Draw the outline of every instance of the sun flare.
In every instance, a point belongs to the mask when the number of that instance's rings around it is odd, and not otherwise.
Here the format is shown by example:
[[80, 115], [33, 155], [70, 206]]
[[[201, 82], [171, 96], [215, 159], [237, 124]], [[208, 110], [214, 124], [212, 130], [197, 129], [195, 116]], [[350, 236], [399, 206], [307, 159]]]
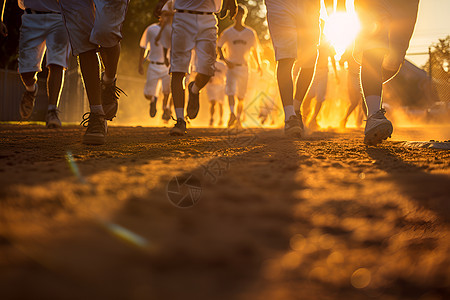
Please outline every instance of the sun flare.
[[329, 16], [325, 14], [322, 18], [323, 18], [325, 22], [324, 33], [325, 37], [331, 44], [334, 48], [336, 52], [336, 59], [339, 60], [342, 55], [345, 51], [353, 42], [358, 34], [360, 30], [360, 23], [356, 13], [354, 7], [353, 1], [346, 1], [347, 12], [339, 12], [333, 11]]

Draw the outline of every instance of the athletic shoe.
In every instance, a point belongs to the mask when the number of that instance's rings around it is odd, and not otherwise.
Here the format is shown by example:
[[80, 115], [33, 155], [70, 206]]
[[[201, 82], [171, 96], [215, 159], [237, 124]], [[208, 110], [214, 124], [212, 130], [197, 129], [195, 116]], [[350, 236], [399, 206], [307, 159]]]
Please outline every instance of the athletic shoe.
[[213, 118], [211, 118], [209, 124], [210, 127], [212, 127], [214, 122]]
[[186, 123], [182, 118], [178, 118], [177, 121], [177, 122], [173, 128], [171, 129], [170, 134], [170, 135], [175, 136], [184, 136], [186, 133]]
[[171, 118], [171, 110], [169, 108], [165, 108], [163, 113], [162, 118], [165, 121], [169, 121]]
[[58, 109], [48, 110], [46, 117], [46, 127], [49, 128], [60, 128], [61, 126], [61, 122], [58, 116]]
[[369, 117], [367, 121], [364, 133], [365, 134], [364, 143], [367, 145], [376, 145], [387, 139], [389, 137], [391, 137], [393, 130], [392, 124], [385, 116], [386, 111], [382, 108], [374, 114]]
[[86, 131], [83, 137], [83, 144], [97, 145], [104, 144], [106, 136], [107, 130], [107, 124], [105, 116], [97, 113], [92, 113], [88, 112], [83, 115], [83, 120], [80, 125], [87, 127]]
[[103, 109], [105, 113], [105, 119], [110, 121], [116, 116], [118, 109], [118, 100], [121, 94], [127, 95], [123, 90], [116, 86], [116, 79], [110, 83], [105, 83], [102, 78], [101, 85], [101, 96]]
[[155, 117], [157, 111], [156, 107], [157, 97], [154, 97], [153, 100], [150, 100], [150, 107], [149, 114], [150, 112], [150, 117]]
[[196, 94], [192, 92], [192, 87], [194, 84], [194, 82], [192, 82], [188, 85], [189, 97], [187, 108], [187, 115], [189, 118], [190, 119], [194, 119], [197, 117], [199, 110], [199, 94]]
[[233, 113], [231, 113], [230, 116], [228, 123], [228, 127], [230, 128], [230, 127], [234, 126], [234, 123], [235, 125], [237, 119], [236, 118], [235, 114]]
[[285, 123], [285, 133], [287, 136], [300, 137], [302, 136], [303, 132], [303, 124], [301, 118], [300, 118], [296, 115], [292, 115]]
[[39, 85], [35, 84], [35, 91], [33, 92], [25, 91], [22, 97], [22, 99], [20, 105], [20, 113], [21, 117], [23, 120], [27, 120], [31, 117], [33, 110], [38, 90], [38, 86]]

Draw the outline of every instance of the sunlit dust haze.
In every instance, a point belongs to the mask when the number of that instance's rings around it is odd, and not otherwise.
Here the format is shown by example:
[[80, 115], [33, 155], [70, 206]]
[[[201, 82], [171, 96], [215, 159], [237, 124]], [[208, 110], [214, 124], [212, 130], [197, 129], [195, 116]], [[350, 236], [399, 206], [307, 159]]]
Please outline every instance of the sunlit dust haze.
[[[360, 24], [354, 8], [354, 0], [347, 0], [346, 4], [347, 12], [338, 12], [334, 9], [326, 10], [322, 0], [321, 17], [325, 21], [324, 33], [325, 37], [335, 49], [337, 62], [336, 73], [329, 61], [328, 83], [325, 101], [317, 118], [317, 123], [320, 127], [313, 129], [318, 131], [354, 129], [358, 128], [362, 131], [365, 125], [364, 106], [362, 99], [353, 113], [349, 116], [346, 127], [342, 127], [342, 122], [350, 104], [348, 93], [348, 62], [338, 62], [343, 53], [351, 48], [360, 28]], [[244, 102], [242, 121], [243, 127], [252, 128], [260, 127], [267, 128], [284, 128], [284, 116], [282, 103], [280, 98], [275, 74], [276, 67], [270, 42], [262, 45], [263, 75], [258, 74], [256, 62], [251, 60], [249, 67], [249, 80], [247, 93]], [[143, 91], [147, 74], [139, 75], [136, 71], [136, 75], [118, 75], [118, 85], [127, 93], [129, 97], [122, 96], [119, 101], [119, 113], [111, 125], [164, 127], [171, 128], [175, 122], [171, 120], [165, 123], [162, 119], [162, 102], [163, 96], [159, 87], [156, 118], [149, 117], [149, 102], [144, 96]], [[385, 94], [384, 105], [387, 111], [387, 117], [394, 123], [394, 127], [408, 127], [427, 126], [433, 128], [443, 123], [427, 119], [427, 107], [415, 108], [407, 107], [403, 104], [395, 103], [395, 98]], [[210, 127], [210, 104], [205, 88], [200, 94], [200, 110], [196, 119], [190, 121], [188, 127]], [[213, 128], [225, 128], [230, 114], [227, 96], [223, 100], [223, 108], [222, 125], [219, 127], [219, 109], [216, 104]], [[125, 55], [120, 58], [121, 69], [136, 69], [136, 58]], [[445, 125], [442, 134], [435, 135], [448, 139], [448, 131]], [[308, 126], [308, 116], [303, 115], [306, 128]], [[189, 82], [193, 80], [195, 73], [187, 77]], [[315, 106], [315, 99], [312, 99], [311, 106]], [[172, 117], [176, 116], [172, 105]], [[265, 113], [267, 118], [261, 118]], [[186, 107], [188, 97], [186, 93]]]

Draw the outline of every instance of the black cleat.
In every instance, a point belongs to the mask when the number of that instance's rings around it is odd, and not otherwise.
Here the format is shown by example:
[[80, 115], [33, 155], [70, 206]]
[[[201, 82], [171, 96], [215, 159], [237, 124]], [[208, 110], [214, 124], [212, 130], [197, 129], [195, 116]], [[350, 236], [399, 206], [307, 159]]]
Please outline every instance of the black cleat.
[[296, 137], [302, 137], [303, 133], [303, 124], [301, 118], [300, 118], [296, 115], [292, 115], [285, 123], [285, 133], [287, 136]]
[[86, 131], [83, 137], [83, 144], [94, 145], [100, 145], [105, 143], [105, 141], [107, 130], [107, 123], [104, 115], [93, 113], [88, 112], [83, 115], [83, 120], [80, 125], [87, 127]]
[[196, 118], [198, 114], [199, 110], [199, 94], [196, 94], [192, 92], [192, 87], [194, 84], [194, 82], [191, 82], [188, 86], [189, 96], [187, 108], [187, 115], [191, 120]]
[[104, 83], [102, 79], [101, 84], [101, 96], [103, 109], [105, 113], [105, 119], [110, 121], [116, 116], [118, 109], [118, 100], [121, 94], [127, 95], [123, 90], [116, 86], [116, 79], [110, 83]]
[[32, 92], [25, 91], [22, 97], [22, 99], [20, 105], [20, 113], [22, 120], [27, 120], [31, 117], [34, 107], [35, 101], [37, 94], [38, 90], [38, 86], [39, 85], [35, 84], [35, 90], [36, 91]]
[[183, 136], [187, 133], [186, 128], [186, 123], [182, 118], [179, 118], [178, 117], [177, 122], [170, 132], [170, 135], [175, 136]]
[[157, 97], [153, 97], [152, 101], [151, 99], [150, 102], [150, 108], [149, 113], [151, 118], [155, 117], [157, 111], [156, 106], [157, 101]]

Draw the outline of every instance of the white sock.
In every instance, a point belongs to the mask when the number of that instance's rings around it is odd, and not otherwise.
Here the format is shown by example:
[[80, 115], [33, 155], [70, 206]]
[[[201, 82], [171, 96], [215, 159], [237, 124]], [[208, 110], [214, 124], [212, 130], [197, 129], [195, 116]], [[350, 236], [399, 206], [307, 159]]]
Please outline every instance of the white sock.
[[231, 105], [230, 107], [230, 111], [233, 115], [234, 113], [234, 105]]
[[194, 81], [194, 84], [192, 85], [191, 92], [195, 94], [199, 94], [200, 89], [198, 87]]
[[113, 82], [116, 78], [117, 77], [111, 78], [109, 78], [106, 74], [105, 72], [103, 75], [103, 82], [105, 83], [109, 83]]
[[28, 92], [34, 92], [36, 89], [36, 84], [31, 85], [33, 86], [28, 86], [26, 85], [25, 87]]
[[299, 100], [295, 99], [294, 98], [293, 103], [294, 111], [296, 112], [300, 112], [301, 102]]
[[375, 113], [380, 110], [381, 106], [381, 97], [379, 96], [373, 95], [365, 97], [365, 101], [367, 106], [368, 112], [368, 117], [369, 117]]
[[57, 109], [57, 106], [52, 104], [49, 104], [48, 107], [48, 111], [55, 110]]
[[105, 114], [103, 110], [103, 106], [101, 105], [91, 105], [90, 108], [91, 113], [95, 113], [103, 115]]
[[291, 116], [295, 116], [295, 112], [294, 107], [293, 105], [286, 105], [288, 106], [284, 106], [285, 116], [285, 121], [288, 121]]
[[175, 108], [176, 118], [179, 119], [180, 119], [180, 118], [184, 120], [184, 108]]

